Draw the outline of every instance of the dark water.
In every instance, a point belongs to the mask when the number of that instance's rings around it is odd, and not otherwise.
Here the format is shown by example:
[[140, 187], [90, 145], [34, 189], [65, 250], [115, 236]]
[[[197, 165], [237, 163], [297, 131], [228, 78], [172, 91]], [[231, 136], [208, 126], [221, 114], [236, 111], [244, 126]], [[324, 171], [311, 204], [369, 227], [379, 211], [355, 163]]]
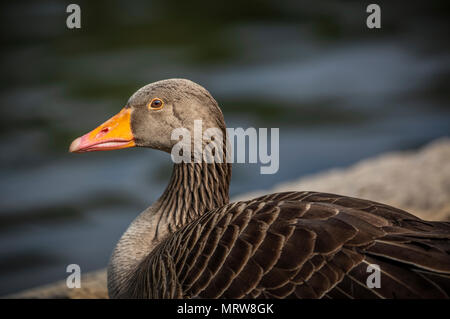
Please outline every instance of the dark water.
[[445, 35], [448, 5], [435, 0], [421, 6], [383, 5], [383, 28], [376, 31], [365, 28], [365, 9], [358, 1], [339, 5], [331, 0], [327, 6], [289, 2], [282, 5], [267, 1], [222, 6], [201, 0], [198, 7], [171, 1], [101, 2], [79, 2], [82, 9], [82, 30], [65, 29], [65, 2], [44, 1], [33, 3], [13, 2], [2, 7], [1, 16], [3, 35], [1, 59], [0, 121], [2, 146], [0, 157], [0, 295], [64, 278], [66, 264], [77, 263], [84, 272], [104, 267], [116, 242], [131, 220], [161, 194], [167, 182], [171, 168], [169, 156], [152, 150], [136, 149], [78, 155], [68, 154], [66, 150], [74, 138], [92, 129], [118, 111], [136, 89], [150, 82], [170, 77], [185, 77], [207, 86], [222, 107], [229, 127], [280, 127], [280, 169], [276, 175], [259, 175], [259, 165], [234, 165], [231, 195], [269, 187], [276, 183], [334, 167], [345, 167], [361, 159], [391, 150], [416, 148], [434, 139], [450, 134], [448, 81], [450, 77], [450, 56]]

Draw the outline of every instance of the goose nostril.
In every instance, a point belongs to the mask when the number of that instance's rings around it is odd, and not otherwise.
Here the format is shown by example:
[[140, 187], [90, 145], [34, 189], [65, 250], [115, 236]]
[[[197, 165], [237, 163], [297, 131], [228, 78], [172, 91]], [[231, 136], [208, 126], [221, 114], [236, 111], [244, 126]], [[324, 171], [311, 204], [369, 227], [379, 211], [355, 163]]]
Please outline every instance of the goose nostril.
[[98, 138], [104, 135], [109, 132], [110, 128], [109, 130], [109, 127], [104, 127], [106, 128], [101, 129], [97, 135], [96, 134], [96, 138]]

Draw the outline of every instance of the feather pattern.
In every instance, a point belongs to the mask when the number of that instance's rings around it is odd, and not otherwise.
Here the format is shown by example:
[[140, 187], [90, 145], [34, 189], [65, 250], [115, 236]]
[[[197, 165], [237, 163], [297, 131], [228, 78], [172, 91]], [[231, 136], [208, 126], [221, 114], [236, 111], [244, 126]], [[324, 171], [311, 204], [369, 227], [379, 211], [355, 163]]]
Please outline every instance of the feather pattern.
[[[448, 298], [450, 278], [450, 227], [449, 223], [426, 222], [408, 213], [379, 203], [331, 194], [312, 192], [288, 192], [268, 195], [251, 200], [229, 204], [209, 211], [185, 226], [180, 228], [158, 246], [143, 259], [130, 279], [124, 296], [134, 298], [422, 298]], [[381, 288], [368, 288], [366, 282], [368, 275], [367, 266], [376, 263], [380, 268]]]

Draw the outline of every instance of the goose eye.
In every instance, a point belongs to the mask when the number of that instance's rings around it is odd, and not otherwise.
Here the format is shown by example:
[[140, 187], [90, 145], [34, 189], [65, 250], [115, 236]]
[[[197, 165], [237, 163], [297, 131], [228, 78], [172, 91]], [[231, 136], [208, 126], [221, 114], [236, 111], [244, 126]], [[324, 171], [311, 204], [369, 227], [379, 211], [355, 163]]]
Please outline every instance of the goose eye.
[[163, 106], [163, 101], [161, 99], [155, 98], [154, 99], [153, 98], [149, 104], [149, 108], [152, 109], [157, 110], [162, 108]]

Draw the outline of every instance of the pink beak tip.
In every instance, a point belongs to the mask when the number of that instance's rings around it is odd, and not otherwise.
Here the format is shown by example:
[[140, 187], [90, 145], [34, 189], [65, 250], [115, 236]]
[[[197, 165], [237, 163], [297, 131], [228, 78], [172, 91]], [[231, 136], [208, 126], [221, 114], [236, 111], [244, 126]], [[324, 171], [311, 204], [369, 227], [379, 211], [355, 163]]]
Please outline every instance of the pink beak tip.
[[78, 137], [78, 138], [74, 140], [71, 144], [69, 148], [69, 152], [74, 153], [72, 152], [77, 152], [80, 148], [81, 141], [81, 137]]

